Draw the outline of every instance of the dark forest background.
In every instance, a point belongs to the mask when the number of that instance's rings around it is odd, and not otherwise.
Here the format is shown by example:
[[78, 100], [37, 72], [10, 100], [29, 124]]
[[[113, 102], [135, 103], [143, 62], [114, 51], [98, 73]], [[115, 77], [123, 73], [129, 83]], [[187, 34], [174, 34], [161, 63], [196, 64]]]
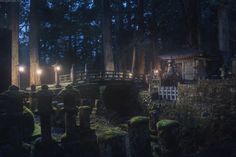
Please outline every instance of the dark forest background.
[[[19, 37], [21, 62], [29, 64], [29, 59], [30, 49], [29, 42], [30, 33], [37, 31], [39, 46], [39, 61], [41, 65], [51, 65], [57, 62], [70, 66], [73, 63], [77, 63], [83, 69], [86, 63], [93, 69], [103, 69], [103, 48], [105, 44], [111, 44], [116, 70], [131, 70], [132, 56], [134, 50], [139, 51], [137, 59], [139, 64], [145, 64], [145, 71], [147, 72], [155, 66], [159, 54], [167, 50], [173, 50], [185, 48], [193, 48], [200, 49], [213, 56], [224, 57], [226, 65], [234, 53], [236, 46], [236, 29], [235, 25], [236, 11], [236, 2], [232, 0], [140, 0], [57, 0], [21, 0], [19, 8]], [[9, 19], [4, 3], [0, 4], [0, 23], [1, 27], [7, 27]], [[111, 42], [103, 43], [102, 31], [111, 30]], [[30, 21], [36, 22], [38, 27], [30, 29]], [[103, 24], [104, 17], [109, 19], [107, 24]], [[111, 26], [108, 25], [111, 21]]]

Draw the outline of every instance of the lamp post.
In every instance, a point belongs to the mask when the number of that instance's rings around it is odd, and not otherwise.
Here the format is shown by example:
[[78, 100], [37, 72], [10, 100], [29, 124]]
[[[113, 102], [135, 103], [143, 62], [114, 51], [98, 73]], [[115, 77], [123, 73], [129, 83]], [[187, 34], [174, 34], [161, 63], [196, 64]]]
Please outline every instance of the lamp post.
[[159, 79], [159, 70], [157, 69], [156, 68], [153, 72], [153, 79]]
[[61, 70], [61, 66], [56, 64], [57, 65], [53, 65], [55, 74], [55, 81], [56, 87], [60, 87], [60, 84], [59, 73]]
[[18, 65], [18, 85], [21, 90], [21, 73], [24, 73], [25, 71], [25, 66], [21, 65]]

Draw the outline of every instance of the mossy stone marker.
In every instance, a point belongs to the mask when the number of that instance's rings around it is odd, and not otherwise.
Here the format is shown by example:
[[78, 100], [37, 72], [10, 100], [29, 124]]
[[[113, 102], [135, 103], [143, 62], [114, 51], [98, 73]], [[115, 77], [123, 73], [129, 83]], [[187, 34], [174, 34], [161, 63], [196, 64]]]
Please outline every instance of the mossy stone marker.
[[131, 157], [151, 157], [152, 155], [150, 142], [149, 131], [149, 121], [148, 117], [138, 116], [130, 119], [128, 123], [128, 132], [130, 144]]
[[90, 120], [91, 108], [88, 106], [82, 106], [80, 107], [79, 108], [79, 112], [80, 126], [81, 129], [86, 129], [84, 130], [88, 129], [86, 130], [90, 129]]
[[127, 157], [126, 140], [126, 136], [127, 134], [125, 132], [118, 130], [109, 129], [106, 131], [98, 138], [100, 150], [100, 156], [103, 157]]
[[157, 128], [157, 132], [159, 141], [159, 143], [161, 150], [159, 155], [161, 156], [176, 157], [179, 155], [179, 128], [180, 124], [175, 120], [161, 120], [156, 124]]

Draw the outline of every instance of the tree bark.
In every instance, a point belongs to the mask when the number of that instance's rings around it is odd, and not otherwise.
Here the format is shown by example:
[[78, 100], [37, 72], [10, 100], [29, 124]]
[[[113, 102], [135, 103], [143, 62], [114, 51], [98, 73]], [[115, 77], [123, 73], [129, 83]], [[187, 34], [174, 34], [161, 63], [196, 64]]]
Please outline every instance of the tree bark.
[[39, 67], [39, 24], [40, 24], [37, 10], [38, 6], [37, 0], [31, 0], [30, 3], [30, 29], [29, 36], [30, 40], [29, 44], [30, 62], [30, 85], [34, 84], [35, 85], [39, 85], [41, 84], [40, 80], [40, 76], [38, 76], [36, 72]]
[[186, 18], [187, 34], [187, 45], [192, 48], [199, 48], [200, 44], [200, 1], [198, 0], [184, 0], [182, 1], [183, 3], [184, 13]]
[[100, 1], [102, 2], [102, 25], [103, 43], [104, 58], [104, 62], [105, 70], [107, 71], [114, 71], [114, 64], [112, 48], [112, 40], [111, 23], [111, 17], [110, 4], [110, 0], [104, 0]]
[[122, 21], [123, 17], [122, 19], [122, 2], [121, 0], [117, 0], [117, 4], [116, 17], [116, 42], [115, 47], [116, 51], [115, 49], [114, 62], [116, 66], [114, 67], [119, 71], [121, 71], [125, 69], [122, 66], [122, 62], [121, 64], [122, 60], [121, 61], [122, 54], [121, 56], [122, 52], [123, 45], [122, 40], [122, 23], [123, 25]]
[[151, 35], [151, 39], [152, 53], [151, 57], [152, 57], [151, 59], [152, 63], [151, 67], [154, 68], [151, 70], [156, 69], [160, 70], [160, 61], [157, 48], [158, 40], [158, 25], [156, 24], [156, 20], [155, 20], [158, 15], [157, 14], [156, 7], [157, 9], [157, 4], [156, 0], [152, 0], [152, 16], [150, 29]]
[[227, 4], [222, 4], [219, 6], [218, 13], [218, 22], [219, 40], [219, 50], [222, 55], [223, 55], [224, 59], [224, 61], [225, 65], [230, 56], [230, 39], [229, 22], [229, 5]]
[[19, 39], [18, 41], [19, 35], [19, 2], [12, 2], [10, 5], [10, 29], [12, 33], [11, 34], [11, 63], [11, 83], [15, 85], [19, 86], [19, 73], [18, 69], [19, 61]]
[[135, 70], [137, 74], [144, 74], [145, 72], [145, 59], [144, 42], [144, 10], [144, 0], [138, 0], [137, 16], [136, 21], [137, 19], [137, 28], [135, 38], [138, 38], [133, 40], [137, 40], [136, 43], [135, 48], [136, 46], [136, 56], [137, 54], [136, 61], [135, 66], [136, 66]]

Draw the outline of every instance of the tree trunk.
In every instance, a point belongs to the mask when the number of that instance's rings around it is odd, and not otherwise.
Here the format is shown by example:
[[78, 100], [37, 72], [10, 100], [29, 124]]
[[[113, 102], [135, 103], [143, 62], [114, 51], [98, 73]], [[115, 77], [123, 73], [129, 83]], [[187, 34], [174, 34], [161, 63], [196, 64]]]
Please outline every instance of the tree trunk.
[[218, 22], [219, 40], [219, 50], [222, 55], [223, 55], [224, 59], [225, 67], [230, 55], [230, 40], [229, 23], [229, 5], [227, 4], [221, 4], [218, 10]]
[[199, 48], [200, 44], [200, 1], [198, 0], [183, 0], [184, 13], [186, 18], [187, 34], [187, 44], [192, 48]]
[[39, 23], [40, 25], [39, 21], [38, 14], [37, 10], [38, 6], [37, 0], [31, 0], [30, 3], [30, 29], [29, 36], [30, 40], [29, 44], [30, 62], [30, 85], [34, 84], [35, 85], [40, 85], [40, 77], [36, 74], [38, 68], [39, 70]]
[[156, 0], [152, 0], [152, 16], [150, 29], [151, 35], [151, 41], [152, 53], [151, 57], [153, 58], [149, 59], [153, 62], [152, 63], [151, 67], [154, 68], [151, 70], [156, 69], [160, 70], [160, 61], [157, 48], [158, 40], [158, 25], [156, 24], [156, 20], [155, 20], [158, 15], [157, 14], [157, 9], [156, 11], [157, 5], [157, 4]]
[[137, 27], [135, 38], [137, 38], [136, 45], [136, 56], [137, 54], [136, 61], [135, 66], [136, 66], [135, 70], [137, 74], [144, 74], [145, 72], [145, 59], [144, 42], [144, 10], [144, 0], [138, 0], [137, 16], [136, 20], [137, 20], [138, 29]]
[[103, 9], [102, 18], [102, 26], [103, 42], [104, 60], [105, 70], [108, 71], [114, 71], [114, 64], [112, 48], [112, 40], [111, 23], [110, 0], [102, 0], [102, 11]]
[[114, 57], [115, 69], [118, 69], [116, 70], [121, 71], [125, 69], [122, 66], [122, 62], [121, 64], [122, 60], [121, 61], [122, 54], [121, 56], [122, 52], [123, 45], [122, 42], [122, 18], [123, 20], [122, 15], [122, 2], [121, 0], [117, 0], [117, 3], [118, 7], [117, 5], [116, 16], [116, 42], [115, 47], [116, 51]]
[[18, 41], [19, 33], [19, 2], [12, 2], [10, 5], [10, 30], [12, 31], [11, 36], [11, 62], [12, 60], [11, 67], [11, 83], [15, 85], [19, 86], [19, 77], [18, 79], [19, 74], [18, 67], [17, 67], [19, 64], [19, 39]]

